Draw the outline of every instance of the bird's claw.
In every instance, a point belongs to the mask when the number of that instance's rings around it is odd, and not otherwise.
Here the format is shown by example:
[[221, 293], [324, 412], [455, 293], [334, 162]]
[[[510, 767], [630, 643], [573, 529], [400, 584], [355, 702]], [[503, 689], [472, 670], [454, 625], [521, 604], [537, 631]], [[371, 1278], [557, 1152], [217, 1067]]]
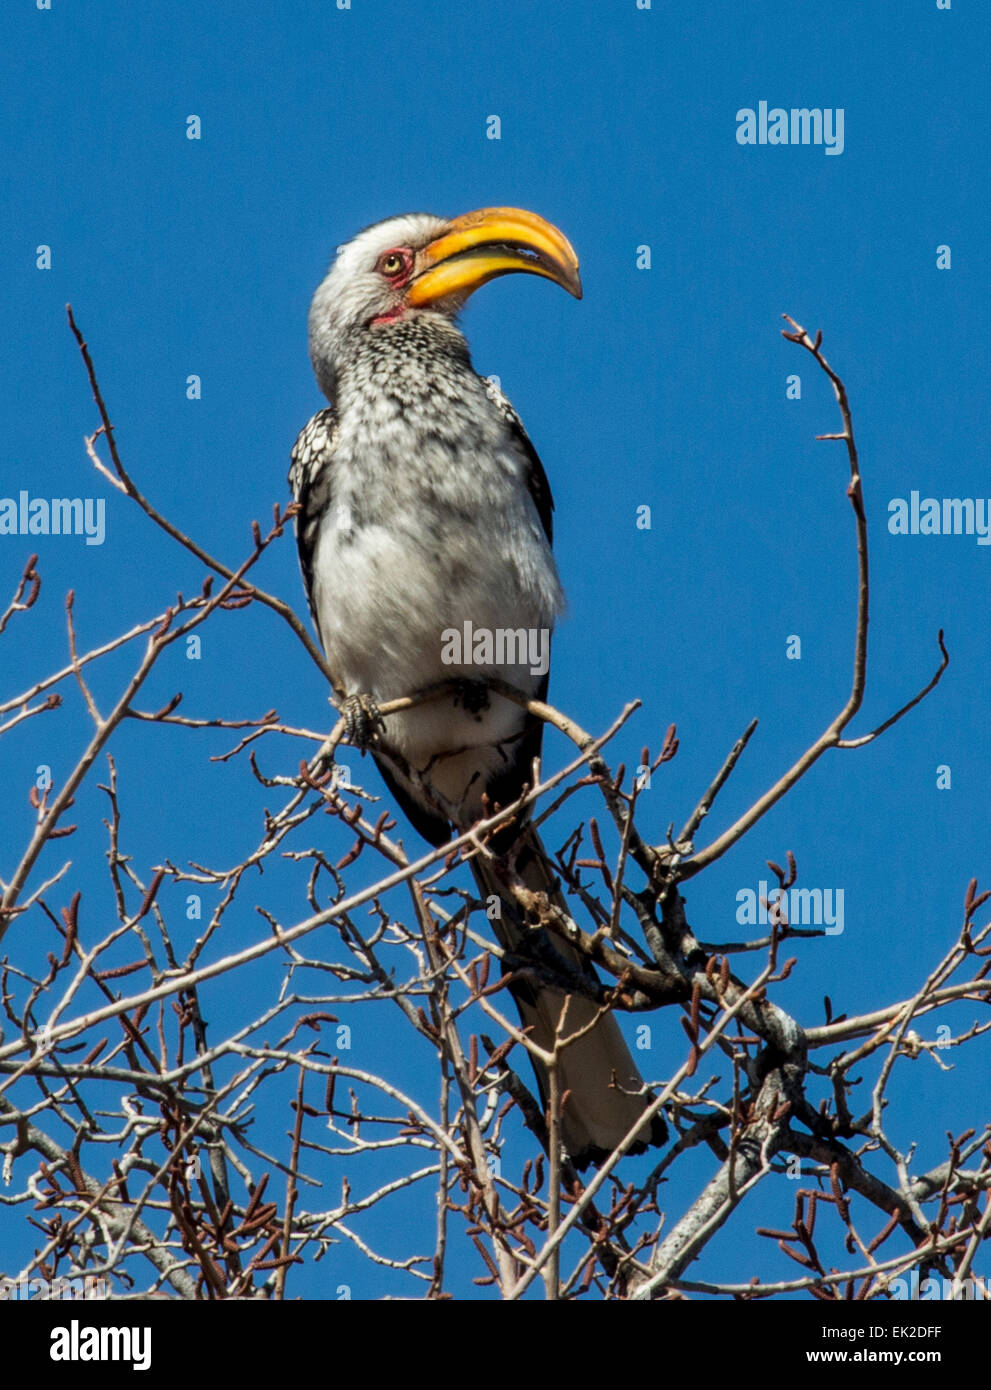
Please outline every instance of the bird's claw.
[[490, 694], [488, 685], [485, 681], [471, 678], [462, 678], [457, 681], [453, 694], [453, 702], [455, 706], [459, 706], [464, 709], [466, 713], [477, 716], [490, 707]]
[[384, 726], [384, 720], [374, 699], [369, 694], [361, 693], [347, 697], [341, 707], [341, 715], [345, 724], [344, 736], [347, 743], [359, 749], [363, 752], [373, 743]]

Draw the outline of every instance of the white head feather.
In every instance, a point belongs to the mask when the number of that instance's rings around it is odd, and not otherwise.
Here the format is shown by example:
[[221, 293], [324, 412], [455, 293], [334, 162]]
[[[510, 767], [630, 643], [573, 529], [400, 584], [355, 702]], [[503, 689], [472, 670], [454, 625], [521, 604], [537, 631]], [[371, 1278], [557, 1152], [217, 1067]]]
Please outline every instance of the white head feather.
[[[394, 217], [365, 228], [347, 244], [341, 246], [330, 270], [315, 292], [309, 312], [309, 344], [311, 360], [321, 388], [330, 400], [333, 396], [337, 362], [347, 347], [348, 338], [356, 331], [362, 331], [376, 318], [398, 308], [404, 301], [407, 288], [390, 285], [377, 268], [383, 254], [393, 248], [407, 247], [416, 252], [441, 235], [448, 224], [446, 220], [427, 213], [411, 213]], [[414, 312], [438, 313], [438, 307]]]

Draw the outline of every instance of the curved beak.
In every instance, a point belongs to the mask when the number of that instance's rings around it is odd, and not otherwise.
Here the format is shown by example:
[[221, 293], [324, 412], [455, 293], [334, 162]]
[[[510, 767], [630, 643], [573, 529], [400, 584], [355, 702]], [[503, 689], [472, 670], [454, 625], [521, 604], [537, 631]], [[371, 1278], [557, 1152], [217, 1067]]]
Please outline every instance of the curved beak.
[[423, 306], [454, 296], [464, 300], [481, 285], [500, 275], [524, 271], [551, 279], [579, 300], [582, 296], [577, 257], [568, 240], [558, 229], [534, 213], [517, 208], [497, 207], [477, 210], [453, 220], [443, 233], [420, 252], [417, 271], [406, 294], [409, 304]]

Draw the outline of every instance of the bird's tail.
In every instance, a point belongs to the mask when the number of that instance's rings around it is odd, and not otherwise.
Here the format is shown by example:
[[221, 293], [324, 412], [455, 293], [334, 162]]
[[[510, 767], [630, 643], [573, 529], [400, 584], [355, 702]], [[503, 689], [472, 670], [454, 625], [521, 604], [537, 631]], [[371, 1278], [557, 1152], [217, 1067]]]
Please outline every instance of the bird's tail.
[[[564, 1145], [577, 1168], [605, 1159], [628, 1133], [651, 1100], [643, 1091], [644, 1083], [613, 1013], [605, 1013], [585, 1035], [561, 1050], [560, 1062], [560, 1093], [569, 1092], [560, 1124]], [[552, 1051], [567, 996], [556, 990], [519, 981], [510, 986], [525, 1028], [530, 1027], [529, 1037], [544, 1050]], [[492, 917], [492, 927], [504, 948], [518, 953], [525, 933], [520, 909], [499, 877], [495, 864], [476, 855], [471, 863], [480, 892], [490, 901], [496, 898], [499, 915]], [[568, 911], [538, 835], [530, 828], [516, 862], [516, 872], [529, 890], [544, 894], [564, 912]], [[562, 1037], [566, 1039], [587, 1027], [598, 1011], [598, 1005], [578, 993], [570, 995]], [[639, 1136], [628, 1152], [641, 1153], [649, 1146], [664, 1143], [668, 1134], [661, 1115], [643, 1123]], [[591, 964], [558, 936], [553, 937], [553, 948], [573, 967], [595, 977]], [[548, 1099], [548, 1086], [544, 1067], [533, 1061], [545, 1107]]]

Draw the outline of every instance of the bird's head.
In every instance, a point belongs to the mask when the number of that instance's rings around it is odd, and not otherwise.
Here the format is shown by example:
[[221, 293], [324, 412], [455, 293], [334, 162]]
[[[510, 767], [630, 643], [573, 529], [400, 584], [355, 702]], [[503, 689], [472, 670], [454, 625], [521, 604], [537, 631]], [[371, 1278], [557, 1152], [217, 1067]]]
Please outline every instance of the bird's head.
[[333, 395], [339, 361], [355, 346], [355, 335], [388, 332], [393, 325], [414, 316], [439, 315], [451, 320], [474, 290], [496, 276], [524, 271], [551, 279], [579, 299], [582, 294], [576, 254], [562, 232], [535, 214], [521, 209], [498, 207], [478, 210], [449, 221], [427, 214], [405, 214], [368, 227], [340, 249], [336, 260], [316, 292], [309, 314], [310, 353], [320, 385], [329, 398]]

